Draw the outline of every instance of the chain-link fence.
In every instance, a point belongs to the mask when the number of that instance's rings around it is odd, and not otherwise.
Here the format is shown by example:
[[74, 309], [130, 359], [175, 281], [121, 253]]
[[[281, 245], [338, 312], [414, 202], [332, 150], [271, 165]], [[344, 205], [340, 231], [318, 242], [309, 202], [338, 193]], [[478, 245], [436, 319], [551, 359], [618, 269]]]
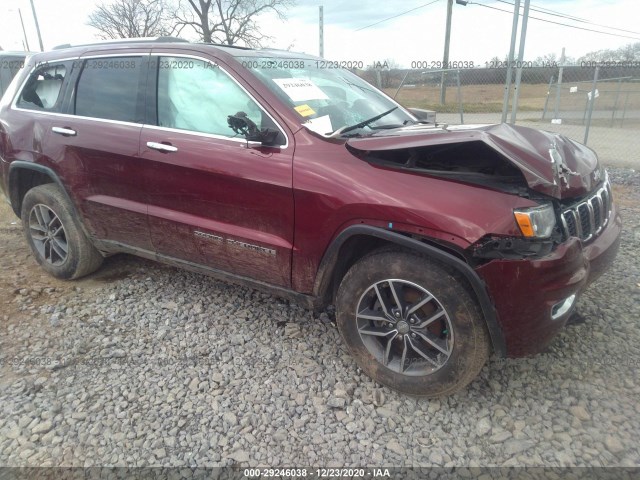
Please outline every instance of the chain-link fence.
[[[581, 66], [523, 68], [517, 110], [512, 112], [515, 85], [509, 89], [506, 121], [511, 122], [514, 117], [517, 124], [561, 133], [594, 149], [605, 163], [621, 165], [637, 166], [640, 161], [640, 68]], [[422, 70], [416, 69], [381, 71], [372, 70], [360, 72], [361, 76], [373, 84], [378, 86], [404, 106], [422, 108], [435, 111], [438, 123], [458, 124], [497, 123], [502, 121], [507, 68], [473, 68], [456, 70]], [[514, 68], [512, 78], [516, 77]]]

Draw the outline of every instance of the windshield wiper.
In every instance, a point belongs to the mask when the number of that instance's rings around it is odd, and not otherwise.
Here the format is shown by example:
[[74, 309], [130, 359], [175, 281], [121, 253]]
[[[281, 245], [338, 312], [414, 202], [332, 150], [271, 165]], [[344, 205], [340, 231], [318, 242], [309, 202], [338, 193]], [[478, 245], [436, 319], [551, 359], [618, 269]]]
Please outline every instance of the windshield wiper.
[[396, 110], [398, 107], [396, 106], [391, 109], [380, 114], [363, 121], [351, 126], [345, 126], [338, 129], [331, 134], [328, 138], [334, 138], [344, 133], [364, 127], [380, 119]]
[[387, 125], [372, 126], [368, 127], [375, 130], [379, 130], [392, 129], [401, 128], [405, 126], [405, 124], [385, 124]]

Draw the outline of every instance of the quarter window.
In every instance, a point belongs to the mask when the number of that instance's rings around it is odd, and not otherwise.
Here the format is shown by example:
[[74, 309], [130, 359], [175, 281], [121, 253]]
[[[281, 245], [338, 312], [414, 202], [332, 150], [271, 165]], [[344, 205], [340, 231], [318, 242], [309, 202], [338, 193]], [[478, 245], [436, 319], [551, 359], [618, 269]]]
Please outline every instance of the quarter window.
[[161, 57], [159, 61], [157, 106], [158, 110], [158, 126], [232, 137], [236, 135], [228, 125], [227, 117], [242, 111], [254, 122], [259, 129], [274, 124], [246, 92], [217, 65], [197, 59], [170, 57]]
[[85, 60], [78, 83], [75, 104], [75, 115], [137, 123], [143, 123], [141, 101], [138, 99], [142, 97], [141, 89], [143, 74], [143, 63], [141, 57], [105, 57]]
[[19, 96], [17, 106], [21, 108], [36, 110], [57, 111], [59, 106], [63, 82], [67, 72], [67, 67], [63, 64], [48, 64], [37, 67], [35, 71], [31, 74]]

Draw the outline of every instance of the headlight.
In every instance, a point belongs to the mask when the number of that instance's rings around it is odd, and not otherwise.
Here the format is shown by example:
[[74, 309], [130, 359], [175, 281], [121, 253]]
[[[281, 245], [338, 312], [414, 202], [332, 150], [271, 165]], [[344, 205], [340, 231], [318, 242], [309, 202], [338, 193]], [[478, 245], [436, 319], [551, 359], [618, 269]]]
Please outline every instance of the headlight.
[[546, 204], [538, 207], [514, 210], [514, 215], [517, 223], [523, 235], [528, 238], [546, 238], [550, 237], [556, 224], [556, 216], [552, 204]]

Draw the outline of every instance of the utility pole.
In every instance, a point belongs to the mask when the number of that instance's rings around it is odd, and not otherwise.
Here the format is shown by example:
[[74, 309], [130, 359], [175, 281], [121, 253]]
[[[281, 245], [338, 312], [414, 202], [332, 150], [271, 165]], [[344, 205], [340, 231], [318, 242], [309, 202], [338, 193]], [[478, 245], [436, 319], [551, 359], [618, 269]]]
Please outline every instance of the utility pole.
[[524, 9], [521, 30], [521, 34], [519, 47], [518, 60], [515, 85], [514, 96], [512, 103], [512, 109], [510, 123], [515, 124], [519, 99], [523, 65], [524, 61], [524, 55], [526, 36], [529, 12], [530, 0], [524, 0]]
[[506, 74], [506, 78], [504, 91], [503, 106], [501, 121], [501, 123], [505, 123], [507, 118], [507, 114], [510, 92], [512, 76], [512, 68], [514, 57], [516, 38], [519, 19], [520, 0], [515, 0], [512, 30], [512, 34], [508, 59], [508, 64]]
[[24, 44], [26, 44], [26, 51], [30, 51], [30, 47], [29, 46], [25, 28], [24, 24], [23, 19], [20, 8], [18, 8], [18, 11], [21, 22], [23, 33], [24, 38], [23, 47], [24, 49]]
[[596, 99], [598, 75], [599, 75], [599, 66], [596, 66], [592, 87], [589, 97], [590, 97], [588, 115], [583, 144], [587, 146], [587, 144], [592, 116], [593, 108]]
[[559, 118], [558, 116], [559, 112], [561, 91], [562, 82], [563, 74], [563, 69], [565, 62], [565, 48], [563, 46], [560, 61], [560, 65], [557, 83], [556, 86], [556, 95], [554, 109], [554, 114], [553, 119], [555, 120]]
[[[446, 24], [445, 41], [443, 59], [441, 80], [440, 103], [444, 105], [446, 100], [446, 81], [448, 72], [446, 71], [449, 66], [449, 53], [451, 30], [453, 0], [448, 0]], [[466, 0], [455, 0], [456, 4], [466, 6], [469, 2]]]
[[319, 6], [319, 56], [323, 58], [324, 58], [324, 46], [323, 25], [323, 6]]
[[35, 24], [39, 42], [40, 50], [44, 51], [43, 43], [42, 39], [39, 25], [35, 8], [33, 0], [30, 0], [30, 2], [34, 19]]
[[448, 0], [447, 7], [446, 29], [445, 36], [445, 43], [444, 48], [442, 69], [443, 69], [441, 76], [440, 103], [444, 106], [446, 99], [446, 82], [447, 72], [445, 71], [448, 65], [449, 61], [449, 52], [451, 29], [451, 25], [453, 4], [453, 0]]

